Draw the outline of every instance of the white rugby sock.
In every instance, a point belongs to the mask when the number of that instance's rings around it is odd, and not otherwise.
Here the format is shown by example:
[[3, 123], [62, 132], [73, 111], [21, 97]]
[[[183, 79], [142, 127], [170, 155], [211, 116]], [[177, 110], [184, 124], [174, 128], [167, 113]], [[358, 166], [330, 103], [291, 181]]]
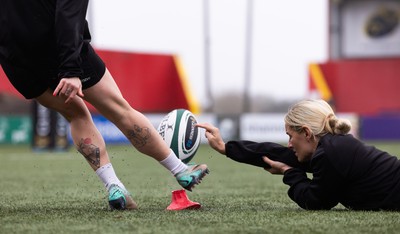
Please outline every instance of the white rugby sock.
[[96, 173], [103, 183], [107, 190], [108, 192], [110, 187], [113, 184], [115, 184], [124, 189], [125, 189], [125, 187], [116, 175], [116, 174], [111, 163], [107, 163], [109, 164], [104, 165], [96, 170]]
[[187, 169], [189, 167], [185, 164], [179, 159], [178, 158], [172, 150], [171, 151], [171, 152], [167, 158], [159, 162], [162, 165], [171, 172], [174, 176], [178, 173]]

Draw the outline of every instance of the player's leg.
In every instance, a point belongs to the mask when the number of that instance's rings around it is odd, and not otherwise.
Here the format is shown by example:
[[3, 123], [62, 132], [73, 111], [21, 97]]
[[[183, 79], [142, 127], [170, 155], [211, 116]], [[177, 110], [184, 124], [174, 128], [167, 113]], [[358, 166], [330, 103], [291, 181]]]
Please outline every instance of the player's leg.
[[[124, 208], [133, 209], [137, 207], [136, 203], [132, 199], [122, 183], [117, 177], [110, 161], [103, 138], [93, 123], [90, 113], [82, 99], [78, 97], [74, 98], [70, 103], [65, 104], [65, 99], [59, 96], [54, 98], [51, 91], [48, 90], [38, 97], [36, 99], [39, 103], [62, 114], [70, 124], [71, 134], [74, 144], [77, 149], [85, 158], [104, 184], [110, 195], [110, 207], [113, 200], [124, 199], [123, 207], [119, 206], [115, 208]], [[116, 197], [116, 199], [112, 199], [112, 197]]]
[[[93, 124], [91, 116], [86, 106], [81, 98], [74, 98], [68, 105], [64, 103], [65, 99], [61, 96], [53, 97], [51, 92], [48, 87], [49, 83], [51, 87], [55, 88], [58, 84], [58, 80], [53, 78], [57, 75], [52, 72], [57, 68], [38, 66], [33, 65], [28, 67], [9, 63], [2, 63], [1, 65], [8, 78], [15, 88], [27, 99], [31, 99], [36, 98], [39, 103], [60, 113], [70, 122], [71, 134], [75, 145], [87, 160], [107, 189], [110, 195], [109, 197], [110, 205], [112, 201], [123, 198], [125, 208], [136, 208], [136, 204], [128, 194], [123, 185], [117, 177], [108, 157], [103, 138]], [[88, 60], [88, 56], [84, 56], [83, 63], [85, 74], [90, 76], [94, 75], [94, 79], [86, 79], [85, 85], [97, 82], [95, 74], [97, 73], [93, 68]], [[94, 66], [100, 68], [103, 64], [103, 71], [99, 73], [104, 73], [104, 63], [100, 61], [100, 66]]]
[[123, 134], [127, 137], [134, 147], [142, 153], [152, 157], [158, 161], [176, 176], [179, 183], [186, 189], [191, 190], [208, 172], [207, 166], [203, 164], [201, 165], [188, 166], [178, 159], [170, 148], [168, 147], [149, 120], [141, 113], [132, 108], [129, 104], [123, 97], [111, 74], [106, 70], [104, 75], [100, 81], [95, 85], [89, 88], [84, 90], [85, 99], [90, 103], [102, 114], [119, 128]]

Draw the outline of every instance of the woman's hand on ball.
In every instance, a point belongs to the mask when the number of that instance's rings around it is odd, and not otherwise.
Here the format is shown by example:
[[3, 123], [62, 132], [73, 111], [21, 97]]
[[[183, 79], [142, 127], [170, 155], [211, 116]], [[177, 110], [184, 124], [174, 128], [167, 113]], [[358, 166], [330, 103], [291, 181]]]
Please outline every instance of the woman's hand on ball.
[[225, 155], [226, 154], [225, 149], [225, 143], [222, 138], [220, 134], [220, 132], [218, 128], [208, 123], [199, 123], [195, 126], [205, 129], [205, 136], [207, 139], [210, 146], [214, 149], [220, 153]]

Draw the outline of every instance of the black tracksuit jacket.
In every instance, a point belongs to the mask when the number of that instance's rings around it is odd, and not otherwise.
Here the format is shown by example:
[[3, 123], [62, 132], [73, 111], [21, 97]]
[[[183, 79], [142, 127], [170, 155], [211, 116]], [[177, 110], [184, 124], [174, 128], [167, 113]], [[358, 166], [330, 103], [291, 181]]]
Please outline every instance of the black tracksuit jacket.
[[85, 20], [88, 4], [88, 0], [0, 0], [0, 63], [6, 62], [12, 65], [28, 68], [36, 68], [42, 66], [46, 68], [49, 66], [58, 68], [59, 78], [74, 77], [81, 77], [82, 73], [80, 53], [90, 41], [90, 35], [86, 19]]
[[[290, 186], [288, 193], [289, 197], [301, 207], [310, 210], [328, 210], [340, 203], [347, 208], [354, 210], [400, 210], [400, 160], [372, 146], [368, 146], [358, 140], [351, 135], [335, 135], [327, 134], [321, 138], [316, 150], [310, 162], [304, 163], [299, 163], [293, 151], [286, 147], [273, 143], [259, 143], [248, 141], [231, 141], [226, 143], [226, 156], [236, 161], [262, 167], [269, 167], [261, 158], [268, 155], [270, 159], [283, 162], [294, 167], [283, 174], [283, 182]], [[312, 173], [312, 178], [307, 178], [307, 173]]]

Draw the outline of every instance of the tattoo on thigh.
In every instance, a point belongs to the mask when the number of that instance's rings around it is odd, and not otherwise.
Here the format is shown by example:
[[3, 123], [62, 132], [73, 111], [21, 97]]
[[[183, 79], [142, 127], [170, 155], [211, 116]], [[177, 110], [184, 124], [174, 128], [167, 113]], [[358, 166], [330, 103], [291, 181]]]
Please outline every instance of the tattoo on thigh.
[[144, 146], [147, 142], [150, 137], [150, 129], [148, 128], [142, 128], [137, 125], [134, 125], [133, 129], [129, 130], [128, 131], [127, 136], [130, 141], [134, 146], [139, 148]]
[[79, 143], [78, 144], [78, 150], [85, 158], [89, 163], [97, 168], [101, 167], [100, 166], [100, 148], [93, 144], [91, 138], [87, 138], [85, 139], [81, 139]]

